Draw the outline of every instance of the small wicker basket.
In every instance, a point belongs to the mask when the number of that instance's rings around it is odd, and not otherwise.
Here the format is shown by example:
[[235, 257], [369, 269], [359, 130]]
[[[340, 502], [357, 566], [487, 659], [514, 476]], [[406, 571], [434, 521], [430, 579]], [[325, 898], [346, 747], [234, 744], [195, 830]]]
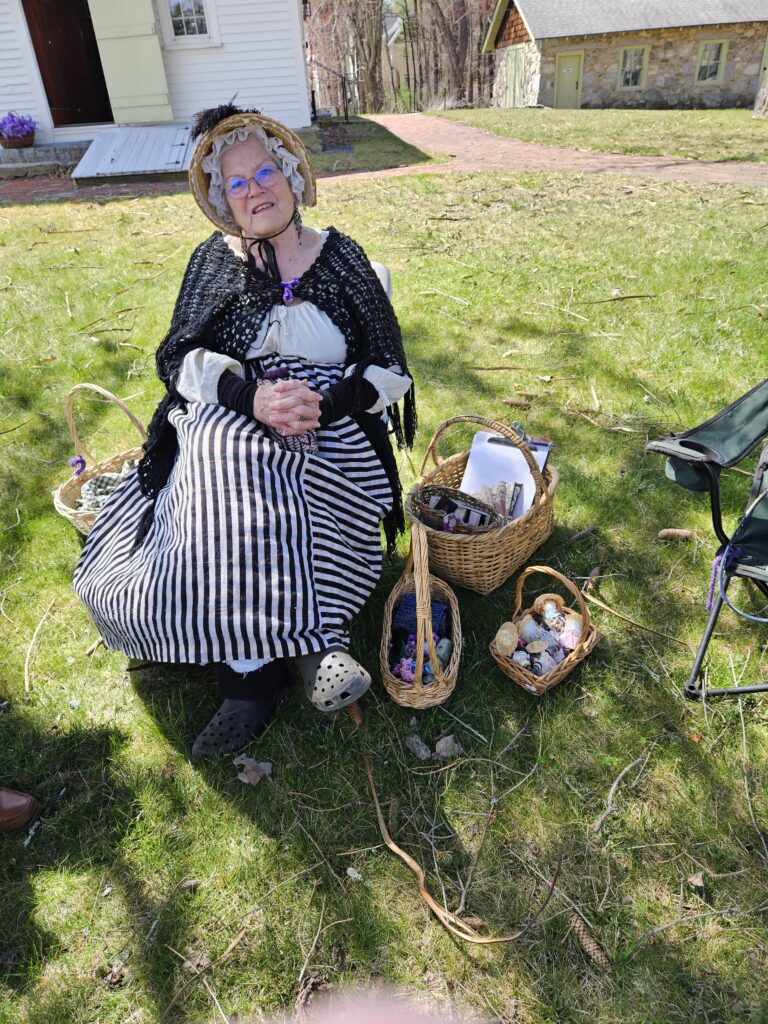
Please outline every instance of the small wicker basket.
[[[424, 527], [417, 522], [412, 527], [411, 548], [403, 575], [393, 589], [385, 605], [379, 664], [384, 687], [395, 702], [406, 707], [422, 709], [437, 705], [448, 699], [457, 682], [462, 643], [459, 606], [455, 595], [449, 585], [429, 574], [428, 550]], [[402, 597], [407, 594], [415, 594], [417, 627], [415, 679], [412, 685], [406, 687], [391, 671], [389, 662], [394, 611]], [[451, 659], [445, 669], [441, 669], [438, 663], [433, 640], [431, 605], [433, 598], [447, 604], [449, 609], [452, 649]], [[429, 651], [430, 661], [435, 670], [434, 681], [425, 686], [421, 681], [424, 658], [424, 643]]]
[[[529, 450], [518, 434], [502, 423], [473, 415], [465, 415], [448, 419], [438, 428], [424, 456], [420, 479], [406, 499], [405, 512], [411, 524], [420, 519], [415, 501], [416, 493], [427, 484], [453, 488], [459, 488], [469, 456], [469, 450], [440, 461], [435, 447], [450, 426], [461, 423], [471, 423], [503, 435], [522, 451], [535, 482], [535, 497], [532, 506], [521, 516], [497, 529], [478, 534], [453, 534], [425, 526], [432, 572], [452, 582], [485, 595], [502, 585], [550, 535], [554, 526], [553, 494], [560, 477], [555, 468], [549, 464], [542, 474]], [[425, 474], [430, 455], [436, 468]]]
[[537, 676], [500, 653], [493, 640], [489, 646], [491, 656], [502, 671], [527, 691], [536, 695], [542, 695], [564, 680], [575, 667], [592, 651], [599, 638], [598, 630], [591, 621], [587, 606], [579, 590], [572, 581], [555, 570], [545, 566], [535, 565], [526, 568], [520, 575], [517, 582], [515, 598], [515, 606], [512, 621], [517, 625], [524, 616], [532, 612], [532, 607], [521, 611], [523, 583], [533, 573], [542, 573], [553, 577], [575, 596], [579, 605], [579, 613], [582, 619], [582, 632], [576, 647], [551, 671], [541, 676]]
[[[412, 508], [424, 524], [440, 531], [464, 534], [478, 535], [500, 527], [504, 521], [498, 512], [489, 505], [472, 496], [453, 488], [436, 485], [427, 485], [416, 490], [412, 499]], [[490, 522], [485, 527], [472, 527], [457, 521], [454, 530], [446, 531], [444, 527], [445, 512], [429, 507], [429, 499], [434, 496], [450, 498], [462, 506], [484, 513]]]
[[106, 389], [94, 384], [84, 383], [73, 386], [68, 395], [66, 409], [67, 421], [73, 441], [76, 456], [82, 455], [91, 466], [77, 476], [73, 476], [57, 488], [53, 493], [54, 506], [59, 513], [67, 519], [84, 535], [88, 535], [100, 510], [79, 508], [76, 503], [80, 495], [82, 485], [89, 479], [103, 472], [119, 472], [125, 462], [131, 459], [140, 459], [144, 450], [140, 447], [134, 448], [98, 462], [80, 441], [74, 421], [73, 406], [76, 396], [85, 391], [92, 391], [103, 396], [120, 408], [136, 427], [144, 441], [147, 437], [146, 431], [140, 422], [122, 401]]

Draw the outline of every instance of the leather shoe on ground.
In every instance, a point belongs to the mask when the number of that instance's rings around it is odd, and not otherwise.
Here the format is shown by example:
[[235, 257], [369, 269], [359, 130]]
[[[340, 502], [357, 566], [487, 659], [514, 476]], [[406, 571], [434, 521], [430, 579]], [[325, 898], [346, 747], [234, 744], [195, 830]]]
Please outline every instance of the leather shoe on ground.
[[39, 803], [33, 796], [9, 789], [0, 788], [0, 834], [9, 834], [26, 828], [35, 818], [39, 811]]

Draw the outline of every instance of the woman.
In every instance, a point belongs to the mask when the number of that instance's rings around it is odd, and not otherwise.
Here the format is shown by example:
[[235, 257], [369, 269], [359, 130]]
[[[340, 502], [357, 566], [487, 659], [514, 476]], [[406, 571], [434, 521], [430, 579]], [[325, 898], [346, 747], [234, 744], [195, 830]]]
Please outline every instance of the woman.
[[[370, 686], [370, 676], [348, 653], [348, 624], [377, 583], [381, 562], [380, 525], [383, 519], [389, 551], [403, 525], [400, 483], [386, 428], [391, 425], [400, 446], [413, 443], [415, 407], [397, 320], [379, 280], [358, 244], [333, 228], [323, 231], [302, 227], [299, 205], [315, 205], [315, 177], [300, 139], [285, 126], [260, 114], [228, 105], [198, 114], [192, 135], [198, 139], [190, 166], [190, 187], [202, 211], [219, 229], [195, 250], [187, 267], [168, 333], [157, 352], [157, 372], [168, 391], [151, 421], [143, 460], [99, 514], [75, 573], [75, 585], [107, 644], [137, 658], [168, 662], [217, 663], [217, 683], [224, 702], [193, 745], [193, 756], [237, 750], [259, 733], [276, 709], [289, 682], [286, 658], [294, 660], [311, 701], [326, 712], [355, 701]], [[405, 397], [402, 426], [395, 402]]]

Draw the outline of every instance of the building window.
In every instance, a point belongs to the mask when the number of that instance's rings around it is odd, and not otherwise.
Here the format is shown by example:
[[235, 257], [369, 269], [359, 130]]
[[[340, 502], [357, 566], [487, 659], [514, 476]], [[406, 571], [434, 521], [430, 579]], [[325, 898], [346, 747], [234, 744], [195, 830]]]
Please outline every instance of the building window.
[[723, 81], [726, 62], [728, 43], [724, 41], [707, 41], [700, 44], [696, 84], [709, 85], [719, 84]]
[[649, 51], [649, 46], [624, 47], [621, 52], [619, 79], [619, 89], [645, 89]]
[[159, 0], [157, 7], [164, 47], [171, 49], [192, 48], [221, 45], [217, 19], [215, 0]]
[[208, 31], [203, 0], [168, 0], [171, 18], [173, 33], [175, 37], [195, 35], [205, 35]]

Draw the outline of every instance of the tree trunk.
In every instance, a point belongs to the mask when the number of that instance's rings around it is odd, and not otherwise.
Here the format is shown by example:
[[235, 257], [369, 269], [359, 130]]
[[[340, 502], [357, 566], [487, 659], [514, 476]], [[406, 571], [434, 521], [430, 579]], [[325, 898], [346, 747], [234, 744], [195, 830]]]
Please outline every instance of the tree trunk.
[[760, 88], [757, 95], [754, 107], [753, 116], [757, 118], [768, 119], [768, 70], [764, 75]]

